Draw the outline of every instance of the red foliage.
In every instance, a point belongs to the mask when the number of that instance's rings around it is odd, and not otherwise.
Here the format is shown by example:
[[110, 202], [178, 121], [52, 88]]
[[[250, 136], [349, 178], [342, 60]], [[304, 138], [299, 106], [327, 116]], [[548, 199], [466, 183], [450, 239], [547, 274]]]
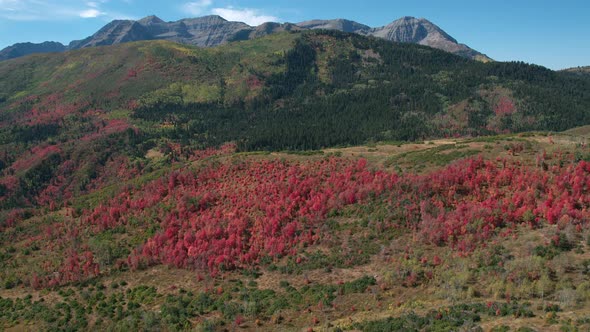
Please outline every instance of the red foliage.
[[77, 166], [75, 162], [71, 160], [67, 160], [59, 166], [55, 176], [51, 180], [49, 184], [37, 195], [37, 203], [43, 206], [49, 205], [49, 209], [52, 211], [56, 210], [58, 206], [58, 202], [72, 198], [73, 194], [73, 190], [71, 182], [71, 175], [77, 170]]
[[436, 254], [433, 258], [432, 265], [437, 266], [441, 264], [442, 262], [441, 258], [437, 255]]
[[245, 323], [245, 319], [240, 315], [238, 315], [236, 316], [234, 321], [235, 325], [239, 326]]
[[135, 67], [128, 69], [128, 70], [125, 76], [122, 81], [125, 81], [139, 77], [141, 74], [141, 73], [145, 71], [145, 65], [141, 64], [142, 65], [136, 65]]
[[129, 110], [134, 110], [138, 108], [140, 104], [139, 103], [137, 100], [133, 99], [131, 100], [129, 100], [126, 106]]
[[[152, 236], [129, 256], [126, 263], [133, 269], [161, 263], [183, 268], [205, 268], [214, 275], [225, 269], [249, 267], [265, 257], [278, 258], [299, 253], [300, 249], [323, 239], [322, 226], [328, 214], [351, 204], [380, 204], [387, 215], [382, 222], [368, 224], [381, 230], [394, 227], [413, 229], [426, 242], [454, 247], [461, 254], [466, 254], [478, 246], [484, 245], [494, 236], [515, 236], [514, 228], [520, 225], [535, 227], [542, 223], [556, 224], [559, 230], [571, 224], [581, 230], [590, 219], [590, 162], [556, 162], [554, 167], [544, 163], [549, 157], [543, 156], [542, 166], [528, 166], [500, 159], [493, 161], [478, 159], [463, 160], [431, 174], [397, 176], [391, 173], [369, 169], [364, 159], [356, 161], [334, 158], [306, 162], [268, 161], [242, 161], [219, 159], [209, 162], [195, 163], [199, 168], [175, 171], [140, 188], [128, 187], [110, 201], [84, 213], [83, 222], [92, 229], [83, 232], [99, 232], [128, 224], [132, 220], [144, 220], [156, 223], [161, 231]], [[34, 285], [50, 286], [78, 280], [100, 273], [92, 253], [84, 250], [72, 252], [60, 267], [47, 266], [44, 271], [54, 274], [31, 281]], [[47, 228], [45, 238], [53, 245], [64, 247], [80, 236], [80, 228], [78, 224], [60, 223]], [[219, 150], [197, 151], [190, 159], [194, 161], [232, 152], [236, 147], [228, 145]], [[105, 165], [123, 179], [128, 170], [126, 161], [114, 158]], [[443, 263], [439, 256], [421, 259], [425, 266], [437, 266]], [[410, 287], [417, 285], [420, 279], [411, 273], [403, 283]], [[46, 197], [57, 195], [57, 191], [46, 189]], [[170, 147], [177, 154], [186, 153], [176, 146]], [[406, 252], [409, 259], [412, 249], [409, 245]], [[56, 178], [55, 186], [59, 187], [59, 177]]]
[[504, 96], [505, 97], [501, 97], [496, 106], [494, 109], [494, 111], [496, 115], [501, 116], [510, 115], [516, 112], [516, 108], [513, 102], [508, 98]]
[[263, 84], [257, 76], [251, 75], [252, 76], [248, 77], [246, 81], [249, 88], [252, 89], [258, 88], [262, 86]]
[[127, 73], [127, 74], [126, 78], [128, 79], [137, 77], [137, 71], [133, 69], [129, 69]]
[[9, 211], [3, 221], [1, 219], [0, 222], [0, 230], [3, 230], [5, 228], [13, 227], [19, 222], [23, 220], [25, 216], [26, 215], [25, 210], [18, 208]]
[[590, 163], [582, 162], [564, 167], [555, 166], [549, 170], [524, 166], [518, 163], [484, 161], [482, 158], [462, 161], [430, 175], [405, 177], [393, 191], [389, 201], [390, 208], [397, 220], [402, 221], [402, 225], [418, 230], [427, 241], [437, 244], [447, 243], [462, 251], [469, 251], [483, 243], [502, 228], [525, 224], [535, 228], [542, 220], [555, 225], [560, 219], [564, 225], [586, 223], [590, 218], [590, 196], [588, 192], [590, 185]]
[[[425, 241], [437, 244], [449, 244], [461, 252], [469, 252], [496, 234], [508, 236], [515, 225], [524, 224], [534, 228], [542, 221], [559, 225], [584, 223], [589, 220], [590, 202], [590, 163], [582, 162], [565, 167], [555, 166], [548, 171], [505, 161], [465, 160], [428, 175], [408, 175], [403, 178], [382, 171], [369, 171], [364, 160], [356, 162], [333, 158], [315, 162], [293, 163], [278, 161], [227, 163], [202, 168], [197, 171], [175, 172], [150, 184], [136, 194], [125, 192], [105, 206], [100, 206], [88, 214], [86, 221], [101, 230], [125, 224], [130, 217], [141, 219], [147, 211], [161, 221], [162, 232], [155, 235], [129, 257], [128, 262], [132, 268], [160, 263], [187, 268], [208, 268], [214, 275], [219, 269], [248, 266], [265, 256], [278, 257], [297, 254], [298, 248], [321, 240], [320, 226], [328, 213], [349, 204], [365, 203], [369, 197], [386, 194], [385, 200], [390, 212], [388, 227], [408, 227], [417, 231]], [[443, 261], [438, 257], [432, 257], [431, 265], [440, 265]], [[194, 158], [202, 158], [214, 152], [203, 151]], [[416, 282], [411, 275], [405, 283], [413, 286]], [[160, 203], [175, 209], [164, 209]], [[430, 261], [424, 258], [424, 265]]]
[[[211, 148], [204, 150], [198, 150], [190, 152], [189, 160], [194, 161], [201, 160], [213, 156], [227, 155], [235, 152], [237, 147], [234, 143], [226, 143], [217, 149]], [[171, 147], [176, 153], [180, 153], [180, 147]]]
[[95, 140], [100, 137], [107, 136], [116, 133], [122, 132], [126, 130], [131, 127], [127, 121], [120, 119], [111, 119], [109, 120], [102, 120], [96, 123], [95, 126], [96, 128], [94, 133], [91, 133], [81, 138], [82, 141], [90, 141]]
[[55, 123], [61, 122], [68, 115], [73, 114], [85, 108], [89, 105], [87, 101], [83, 101], [70, 103], [64, 102], [64, 97], [63, 93], [54, 93], [40, 98], [35, 98], [33, 106], [24, 115], [19, 121], [20, 123], [28, 125]]
[[11, 175], [7, 175], [1, 178], [0, 179], [0, 186], [2, 186], [6, 189], [2, 196], [1, 194], [0, 197], [0, 202], [1, 202], [7, 199], [11, 194], [15, 192], [19, 185], [19, 179], [15, 176]]
[[99, 264], [95, 262], [92, 252], [88, 251], [84, 251], [80, 256], [76, 250], [70, 250], [68, 256], [62, 264], [57, 269], [57, 271], [50, 265], [45, 266], [44, 269], [49, 271], [54, 270], [54, 272], [42, 278], [35, 273], [30, 280], [31, 285], [35, 288], [53, 287], [83, 280], [100, 274]]
[[11, 166], [12, 169], [17, 172], [29, 169], [30, 168], [52, 154], [61, 153], [60, 147], [56, 145], [39, 145], [41, 146], [36, 146], [31, 149], [22, 157], [14, 162]]
[[[140, 194], [132, 196], [129, 192], [125, 192], [105, 206], [100, 206], [88, 215], [87, 222], [101, 229], [108, 229], [124, 223], [132, 216], [141, 217], [143, 211], [158, 206], [157, 214], [164, 231], [149, 239], [140, 250], [136, 250], [129, 259], [130, 267], [137, 268], [145, 264], [164, 263], [179, 267], [204, 267], [215, 273], [221, 268], [232, 268], [244, 266], [257, 262], [263, 256], [277, 257], [295, 254], [299, 247], [318, 241], [321, 237], [319, 226], [328, 212], [356, 202], [363, 202], [368, 198], [392, 188], [397, 180], [395, 175], [377, 171], [369, 171], [364, 160], [354, 162], [333, 158], [315, 162], [301, 163], [290, 163], [279, 161], [247, 162], [236, 164], [228, 163], [204, 168], [196, 172], [188, 171], [176, 172], [147, 186]], [[172, 211], [159, 207], [161, 203], [176, 207]]]

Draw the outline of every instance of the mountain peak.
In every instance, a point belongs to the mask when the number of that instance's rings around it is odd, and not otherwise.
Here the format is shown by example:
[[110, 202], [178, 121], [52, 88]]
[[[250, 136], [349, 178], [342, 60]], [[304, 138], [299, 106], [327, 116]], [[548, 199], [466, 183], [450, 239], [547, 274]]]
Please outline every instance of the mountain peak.
[[421, 17], [408, 16], [404, 16], [394, 21], [394, 22], [399, 21], [413, 22], [420, 23], [432, 24], [435, 25], [432, 22], [425, 18]]
[[144, 26], [136, 21], [130, 20], [115, 20], [106, 25], [93, 35], [81, 41], [74, 41], [70, 43], [69, 48], [74, 49], [89, 47], [110, 45], [127, 42], [141, 40], [149, 40], [151, 37]]
[[367, 26], [350, 20], [339, 18], [341, 19], [324, 20], [316, 19], [297, 23], [297, 26], [307, 29], [318, 29], [339, 30], [345, 32], [355, 33], [359, 33], [363, 34], [371, 28]]
[[160, 24], [165, 23], [164, 21], [155, 15], [151, 15], [138, 20], [138, 23], [145, 25]]
[[206, 24], [224, 23], [228, 22], [226, 19], [218, 15], [206, 15], [208, 16], [204, 16], [195, 18], [187, 18], [180, 20], [182, 21], [193, 22], [208, 23]]
[[449, 35], [439, 27], [428, 20], [423, 18], [417, 18], [410, 16], [405, 16], [383, 27], [374, 29], [375, 36], [398, 42], [402, 42], [417, 43], [442, 49], [448, 51], [455, 52], [449, 49], [459, 42]]
[[206, 15], [208, 16], [204, 16], [200, 18], [207, 19], [213, 19], [222, 21], [227, 22], [229, 21], [227, 20], [221, 16], [219, 15]]

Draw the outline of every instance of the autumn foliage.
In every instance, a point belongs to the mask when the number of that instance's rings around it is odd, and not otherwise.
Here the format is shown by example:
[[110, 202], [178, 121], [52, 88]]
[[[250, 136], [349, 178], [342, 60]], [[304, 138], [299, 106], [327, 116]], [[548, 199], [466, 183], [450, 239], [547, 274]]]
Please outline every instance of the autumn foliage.
[[533, 228], [543, 223], [557, 224], [562, 228], [570, 224], [580, 228], [588, 223], [589, 217], [590, 198], [588, 191], [590, 184], [590, 163], [583, 161], [565, 166], [556, 165], [547, 170], [540, 167], [533, 167], [503, 160], [492, 161], [479, 158], [461, 161], [442, 170], [425, 176], [409, 176], [395, 188], [388, 199], [393, 222], [418, 231], [426, 241], [439, 245], [449, 244], [461, 251], [469, 251], [482, 244], [494, 234], [507, 235], [518, 225], [523, 224]]
[[108, 204], [97, 208], [88, 215], [86, 221], [101, 231], [127, 223], [130, 218], [146, 218], [148, 213], [160, 220], [160, 231], [129, 257], [128, 264], [133, 268], [162, 263], [182, 268], [206, 268], [213, 272], [223, 268], [244, 267], [257, 262], [264, 256], [277, 257], [294, 254], [305, 246], [322, 240], [321, 226], [329, 213], [351, 204], [386, 204], [388, 213], [380, 228], [405, 228], [416, 231], [425, 241], [438, 245], [448, 244], [462, 252], [469, 252], [495, 235], [509, 235], [516, 226], [523, 224], [533, 228], [543, 223], [584, 226], [588, 219], [590, 172], [590, 163], [582, 162], [562, 166], [556, 165], [547, 170], [504, 160], [491, 161], [480, 158], [461, 161], [431, 174], [398, 176], [392, 173], [368, 169], [364, 160], [353, 161], [335, 158], [318, 161], [301, 163], [277, 161], [248, 161], [216, 164], [193, 171], [175, 172], [149, 185], [137, 195], [126, 191]]
[[244, 267], [257, 262], [264, 256], [277, 257], [294, 254], [302, 247], [316, 242], [321, 238], [318, 229], [328, 213], [349, 204], [362, 203], [392, 188], [398, 180], [396, 175], [368, 169], [364, 160], [354, 161], [332, 158], [315, 162], [291, 163], [274, 160], [270, 161], [228, 163], [213, 165], [194, 171], [175, 172], [149, 185], [138, 195], [132, 196], [130, 192], [125, 192], [108, 204], [97, 208], [85, 219], [99, 230], [109, 229], [128, 222], [130, 218], [146, 218], [147, 211], [161, 221], [160, 227], [162, 231], [151, 238], [128, 258], [128, 264], [133, 268], [160, 263], [186, 268], [207, 268], [214, 273], [222, 268]]
[[[535, 166], [503, 159], [491, 160], [480, 158], [461, 160], [442, 169], [425, 174], [399, 174], [370, 167], [365, 160], [329, 157], [300, 161], [232, 157], [234, 146], [228, 145], [221, 148], [193, 152], [185, 161], [192, 165], [169, 173], [142, 186], [123, 186], [119, 194], [95, 208], [75, 214], [71, 208], [65, 208], [66, 222], [51, 225], [42, 236], [51, 244], [47, 250], [63, 248], [68, 254], [59, 265], [52, 264], [42, 267], [43, 276], [36, 276], [30, 283], [43, 287], [81, 280], [99, 274], [102, 268], [87, 245], [71, 248], [70, 243], [79, 243], [84, 236], [91, 236], [118, 229], [138, 229], [147, 241], [134, 248], [126, 258], [112, 263], [113, 267], [138, 269], [152, 265], [165, 264], [179, 268], [207, 270], [214, 275], [223, 270], [248, 267], [285, 256], [294, 256], [307, 246], [320, 242], [327, 237], [325, 222], [347, 206], [355, 205], [365, 211], [376, 211], [372, 222], [366, 227], [378, 227], [380, 232], [404, 228], [426, 243], [451, 246], [459, 253], [468, 253], [480, 246], [484, 246], [496, 236], [510, 236], [520, 226], [535, 228], [545, 224], [558, 224], [558, 230], [570, 225], [580, 231], [586, 226], [590, 217], [590, 163], [546, 154], [540, 155]], [[10, 227], [18, 223], [22, 215], [15, 212], [6, 226]], [[43, 192], [44, 202], [53, 210], [50, 199], [53, 194], [48, 190]], [[431, 261], [425, 257], [423, 264], [441, 265], [442, 261], [437, 255]]]

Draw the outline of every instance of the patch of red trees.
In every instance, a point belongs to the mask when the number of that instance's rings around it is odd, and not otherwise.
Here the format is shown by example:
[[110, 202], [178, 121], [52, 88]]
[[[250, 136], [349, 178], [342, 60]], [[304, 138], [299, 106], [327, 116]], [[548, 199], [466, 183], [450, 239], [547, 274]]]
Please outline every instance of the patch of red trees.
[[131, 218], [145, 218], [147, 213], [161, 221], [161, 232], [152, 237], [129, 257], [128, 263], [132, 268], [161, 263], [182, 267], [194, 267], [207, 268], [214, 273], [221, 268], [243, 267], [257, 262], [264, 256], [276, 257], [296, 253], [299, 248], [315, 242], [320, 238], [319, 227], [330, 211], [339, 209], [348, 204], [361, 203], [392, 188], [397, 181], [397, 175], [368, 169], [365, 160], [353, 161], [331, 158], [316, 162], [294, 163], [279, 161], [249, 161], [211, 165], [196, 171], [174, 172], [168, 176], [152, 183], [136, 195], [126, 191], [108, 204], [97, 208], [89, 214], [86, 220], [100, 230], [112, 228], [125, 223]]
[[128, 264], [133, 268], [162, 263], [182, 268], [207, 268], [214, 273], [221, 268], [243, 267], [258, 262], [265, 256], [277, 257], [294, 254], [301, 248], [322, 239], [320, 228], [328, 213], [350, 204], [364, 204], [381, 195], [389, 210], [385, 227], [401, 227], [413, 229], [426, 241], [438, 245], [450, 245], [462, 252], [468, 252], [498, 234], [509, 234], [511, 229], [520, 224], [535, 228], [542, 223], [584, 225], [590, 219], [590, 163], [582, 161], [564, 166], [555, 165], [548, 169], [502, 160], [491, 161], [480, 158], [461, 161], [431, 174], [398, 176], [392, 173], [368, 169], [364, 160], [353, 161], [335, 158], [302, 163], [277, 161], [222, 163], [202, 168], [196, 171], [179, 171], [154, 182], [134, 194], [126, 191], [106, 205], [97, 207], [85, 219], [99, 231], [124, 224], [131, 218], [155, 218], [160, 221], [161, 232], [155, 235], [129, 257]]
[[564, 166], [556, 165], [546, 170], [540, 167], [532, 167], [502, 160], [492, 161], [479, 158], [458, 162], [444, 169], [425, 176], [405, 176], [395, 188], [388, 199], [393, 223], [414, 229], [421, 233], [426, 241], [436, 244], [450, 244], [459, 250], [467, 252], [482, 244], [501, 229], [510, 229], [521, 223], [534, 228], [542, 223], [557, 224], [563, 227], [569, 224], [581, 226], [587, 224], [590, 219], [590, 163], [582, 161]]
[[[145, 228], [156, 226], [157, 232], [132, 252], [124, 263], [133, 269], [156, 264], [166, 264], [181, 268], [208, 269], [213, 275], [224, 269], [248, 267], [266, 257], [276, 258], [296, 254], [304, 247], [322, 241], [322, 226], [330, 213], [352, 204], [373, 205], [380, 215], [380, 222], [368, 224], [384, 232], [389, 228], [405, 228], [416, 232], [424, 241], [437, 245], [449, 245], [462, 253], [468, 253], [497, 235], [512, 235], [514, 229], [521, 224], [534, 228], [546, 223], [557, 224], [559, 229], [572, 224], [580, 231], [590, 221], [590, 163], [561, 158], [548, 166], [546, 154], [539, 158], [538, 165], [528, 165], [506, 160], [466, 159], [426, 175], [406, 174], [400, 176], [388, 171], [371, 169], [364, 159], [327, 158], [302, 162], [278, 160], [246, 160], [226, 158], [203, 160], [214, 155], [231, 153], [233, 147], [229, 145], [220, 150], [200, 151], [193, 156], [194, 167], [175, 171], [141, 187], [126, 186], [116, 197], [83, 214], [80, 224], [63, 231], [56, 228], [46, 236], [73, 239], [79, 237], [78, 227], [87, 227], [86, 234], [97, 233], [116, 228], [137, 227], [138, 222]], [[57, 277], [46, 279], [45, 284], [73, 281], [99, 273], [99, 267], [83, 247], [81, 253], [71, 253], [58, 270]], [[442, 261], [436, 256], [431, 263], [438, 266]]]

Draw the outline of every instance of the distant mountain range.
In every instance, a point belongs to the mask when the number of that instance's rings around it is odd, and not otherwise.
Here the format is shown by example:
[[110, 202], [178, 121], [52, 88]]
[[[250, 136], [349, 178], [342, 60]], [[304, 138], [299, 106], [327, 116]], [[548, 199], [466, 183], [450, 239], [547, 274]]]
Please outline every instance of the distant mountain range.
[[19, 57], [37, 53], [41, 53], [62, 52], [67, 50], [68, 48], [64, 45], [58, 42], [51, 42], [47, 42], [39, 43], [32, 43], [28, 42], [22, 43], [18, 43], [8, 47], [4, 48], [0, 53], [0, 61]]
[[46, 42], [38, 44], [28, 43], [19, 43], [8, 47], [0, 51], [0, 61], [36, 53], [61, 52], [89, 47], [110, 45], [134, 41], [153, 40], [165, 40], [203, 47], [212, 47], [234, 41], [248, 40], [283, 31], [294, 31], [314, 29], [323, 29], [336, 30], [381, 38], [394, 42], [415, 43], [436, 48], [468, 58], [483, 61], [491, 61], [489, 57], [460, 43], [440, 28], [431, 22], [423, 18], [403, 17], [385, 26], [374, 28], [352, 21], [343, 19], [325, 20], [312, 20], [295, 24], [270, 22], [254, 27], [241, 22], [228, 21], [221, 17], [213, 15], [196, 18], [183, 19], [167, 23], [156, 16], [149, 16], [137, 21], [131, 20], [115, 20], [106, 25], [94, 34], [82, 40], [71, 41], [67, 46], [57, 42]]

